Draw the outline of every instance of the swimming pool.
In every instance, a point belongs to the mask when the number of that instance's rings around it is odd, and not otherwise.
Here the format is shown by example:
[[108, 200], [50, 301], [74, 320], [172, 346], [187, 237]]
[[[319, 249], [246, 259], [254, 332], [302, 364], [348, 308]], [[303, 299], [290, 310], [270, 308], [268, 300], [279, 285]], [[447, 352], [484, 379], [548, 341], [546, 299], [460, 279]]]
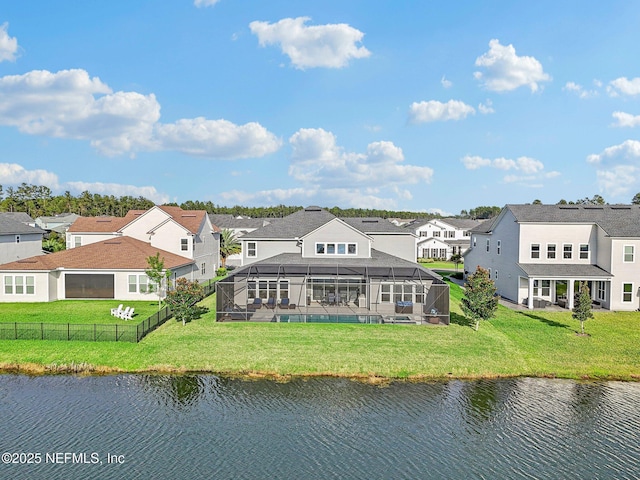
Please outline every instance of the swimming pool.
[[381, 315], [356, 315], [322, 314], [280, 314], [273, 317], [272, 322], [293, 323], [342, 323], [365, 324], [400, 323], [415, 323], [409, 316], [397, 316], [385, 318]]

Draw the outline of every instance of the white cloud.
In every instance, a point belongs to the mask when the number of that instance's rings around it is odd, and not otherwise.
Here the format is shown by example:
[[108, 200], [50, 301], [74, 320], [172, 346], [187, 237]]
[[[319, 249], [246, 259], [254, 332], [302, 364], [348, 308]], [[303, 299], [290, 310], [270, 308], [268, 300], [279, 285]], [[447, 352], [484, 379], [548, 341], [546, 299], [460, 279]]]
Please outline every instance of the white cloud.
[[459, 120], [465, 118], [470, 114], [475, 114], [475, 109], [461, 101], [453, 100], [444, 103], [434, 100], [429, 101], [414, 102], [410, 105], [409, 114], [409, 120], [413, 123], [423, 123], [435, 121]]
[[153, 94], [145, 95], [135, 92], [112, 92], [111, 88], [96, 77], [91, 78], [85, 70], [77, 69], [56, 72], [42, 71], [32, 71], [22, 75], [0, 77], [0, 125], [17, 127], [23, 133], [61, 138], [88, 140], [94, 148], [106, 155], [132, 154], [137, 151], [174, 150], [189, 154], [213, 158], [240, 158], [265, 155], [278, 149], [281, 142], [258, 123], [236, 125], [226, 120], [183, 119], [171, 124], [160, 124], [160, 105]]
[[154, 186], [143, 186], [141, 187], [130, 185], [112, 183], [92, 182], [73, 181], [65, 184], [70, 191], [78, 192], [88, 191], [95, 194], [121, 196], [128, 196], [137, 197], [141, 196], [159, 204], [167, 203], [170, 199], [168, 195], [159, 193]]
[[8, 33], [8, 23], [3, 23], [5, 24], [0, 25], [0, 62], [5, 61], [15, 61], [17, 55], [18, 49], [18, 43], [16, 37], [10, 37]]
[[336, 138], [333, 133], [320, 129], [301, 129], [289, 138], [292, 152], [288, 173], [298, 186], [290, 189], [275, 189], [250, 192], [235, 190], [221, 193], [220, 197], [227, 202], [250, 204], [256, 203], [265, 205], [286, 202], [296, 204], [342, 205], [356, 207], [393, 208], [399, 200], [406, 201], [412, 199], [412, 194], [406, 185], [429, 184], [433, 176], [433, 170], [428, 167], [404, 164], [404, 156], [402, 150], [391, 142], [381, 141], [370, 143], [364, 153], [348, 152], [336, 144]]
[[618, 197], [629, 193], [632, 186], [637, 186], [640, 182], [640, 141], [632, 140], [627, 140], [623, 143], [606, 148], [599, 154], [592, 154], [587, 157], [587, 162], [598, 166], [596, 173], [598, 184], [602, 191], [608, 195], [614, 197]]
[[640, 159], [640, 141], [632, 140], [626, 140], [626, 141], [618, 145], [605, 148], [600, 154], [592, 154], [587, 157], [587, 162], [593, 164], [599, 164], [603, 162], [603, 160], [611, 159], [614, 161]]
[[500, 92], [513, 90], [523, 86], [528, 86], [533, 93], [539, 89], [539, 83], [551, 80], [550, 76], [544, 72], [541, 63], [533, 57], [525, 56], [517, 57], [514, 45], [502, 46], [498, 39], [493, 39], [489, 42], [490, 50], [475, 60], [475, 65], [484, 68], [485, 72], [474, 72], [474, 77], [483, 82], [484, 87], [490, 90]]
[[23, 183], [38, 185], [45, 185], [53, 189], [58, 188], [59, 184], [58, 176], [54, 173], [39, 169], [33, 170], [28, 170], [19, 164], [11, 163], [0, 163], [0, 185], [19, 185]]
[[131, 185], [126, 185], [110, 183], [74, 181], [61, 183], [57, 174], [42, 169], [28, 170], [19, 164], [11, 163], [0, 163], [0, 185], [7, 186], [17, 186], [23, 183], [35, 185], [44, 185], [53, 190], [70, 190], [78, 193], [87, 190], [93, 193], [120, 196], [126, 195], [135, 197], [142, 196], [151, 200], [157, 203], [165, 203], [169, 201], [169, 196], [158, 192], [155, 187], [149, 186], [138, 187]]
[[534, 187], [533, 181], [557, 177], [561, 174], [557, 171], [549, 172], [544, 172], [544, 164], [539, 160], [529, 157], [523, 156], [516, 159], [511, 159], [500, 157], [492, 159], [468, 155], [460, 159], [467, 170], [475, 170], [485, 167], [489, 167], [506, 171], [514, 171], [521, 174], [512, 174], [506, 175], [502, 180], [506, 183], [512, 183], [519, 182], [529, 187]]
[[261, 47], [275, 44], [279, 45], [283, 53], [287, 55], [296, 68], [301, 69], [318, 67], [337, 68], [345, 67], [351, 58], [367, 58], [371, 53], [363, 46], [357, 47], [365, 34], [347, 24], [331, 24], [315, 26], [308, 26], [304, 24], [311, 19], [307, 17], [299, 17], [297, 18], [286, 18], [272, 24], [260, 21], [254, 21], [249, 24], [252, 33], [257, 36]]
[[615, 127], [633, 127], [640, 126], [640, 115], [634, 115], [623, 112], [617, 111], [611, 115], [617, 120], [617, 123], [612, 125]]
[[173, 150], [197, 156], [231, 159], [253, 157], [260, 157], [277, 151], [281, 145], [281, 141], [275, 136], [258, 123], [252, 122], [240, 126], [226, 120], [208, 120], [201, 117], [193, 119], [182, 119], [172, 124], [159, 124], [155, 126], [154, 139], [162, 150]]
[[[598, 90], [587, 90], [581, 85], [574, 82], [567, 82], [563, 88], [563, 91], [567, 91], [576, 94], [580, 98], [584, 99], [594, 97], [598, 95]], [[599, 82], [595, 81], [594, 82], [595, 85], [598, 86]]]
[[478, 106], [478, 110], [479, 110], [481, 114], [490, 114], [495, 113], [495, 111], [492, 106], [493, 105], [491, 100], [489, 99], [488, 98], [484, 104], [480, 103]]
[[635, 96], [640, 94], [640, 77], [637, 77], [630, 80], [625, 77], [620, 77], [610, 82], [607, 87], [607, 91], [611, 97], [616, 97], [620, 95]]
[[204, 7], [209, 7], [215, 5], [220, 0], [194, 0], [194, 5], [199, 8]]
[[443, 88], [447, 89], [451, 88], [453, 84], [450, 80], [446, 79], [444, 75], [443, 75], [441, 79], [441, 83], [443, 87]]
[[385, 141], [374, 142], [368, 145], [366, 152], [361, 154], [346, 152], [336, 144], [336, 139], [333, 134], [322, 129], [300, 129], [289, 140], [293, 150], [291, 163], [289, 169], [289, 175], [297, 181], [316, 184], [320, 183], [326, 187], [365, 187], [391, 186], [401, 184], [429, 183], [433, 175], [433, 169], [426, 167], [403, 164], [404, 158], [402, 150], [391, 142]]
[[637, 166], [631, 165], [618, 165], [606, 170], [598, 170], [596, 174], [599, 187], [608, 195], [615, 197], [623, 196], [629, 193], [632, 187], [638, 183], [640, 170]]

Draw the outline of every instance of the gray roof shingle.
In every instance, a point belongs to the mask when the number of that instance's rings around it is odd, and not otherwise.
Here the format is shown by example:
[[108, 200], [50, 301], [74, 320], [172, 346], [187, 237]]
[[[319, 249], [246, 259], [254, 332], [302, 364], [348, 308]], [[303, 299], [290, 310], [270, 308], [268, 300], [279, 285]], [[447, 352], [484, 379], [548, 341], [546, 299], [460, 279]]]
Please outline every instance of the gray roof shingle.
[[[289, 239], [300, 238], [336, 218], [333, 214], [319, 207], [310, 206], [298, 211], [281, 219], [274, 223], [270, 224], [244, 235], [244, 238], [257, 239], [270, 238]], [[364, 233], [396, 233], [407, 234], [406, 230], [393, 224], [390, 222], [381, 218], [350, 218], [339, 218], [349, 225]]]
[[0, 234], [44, 234], [45, 232], [38, 227], [32, 227], [14, 219], [13, 217], [4, 214], [0, 214]]
[[[547, 224], [551, 223], [574, 224], [583, 224], [587, 223], [599, 225], [611, 237], [640, 237], [640, 205], [518, 205], [508, 204], [503, 208], [510, 211], [519, 223], [538, 223]], [[483, 223], [472, 230], [478, 233], [486, 233], [492, 231], [496, 222], [501, 216], [500, 214], [496, 219]]]
[[605, 278], [614, 276], [597, 265], [587, 264], [525, 264], [519, 263], [518, 266], [529, 276], [543, 276], [547, 278], [573, 278], [580, 279], [594, 277]]

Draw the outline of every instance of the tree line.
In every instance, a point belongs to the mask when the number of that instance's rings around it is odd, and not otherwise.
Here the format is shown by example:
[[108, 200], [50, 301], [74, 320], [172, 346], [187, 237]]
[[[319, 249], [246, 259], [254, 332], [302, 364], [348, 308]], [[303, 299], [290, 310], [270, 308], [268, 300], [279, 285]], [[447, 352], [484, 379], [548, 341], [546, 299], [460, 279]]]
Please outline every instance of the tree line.
[[130, 210], [147, 210], [155, 203], [143, 197], [120, 196], [93, 194], [86, 190], [77, 196], [73, 196], [68, 190], [61, 195], [53, 195], [49, 187], [33, 185], [23, 183], [17, 187], [8, 187], [4, 189], [0, 184], [0, 212], [24, 212], [35, 218], [42, 216], [50, 216], [63, 213], [73, 213], [83, 216], [97, 216], [102, 215], [123, 216]]

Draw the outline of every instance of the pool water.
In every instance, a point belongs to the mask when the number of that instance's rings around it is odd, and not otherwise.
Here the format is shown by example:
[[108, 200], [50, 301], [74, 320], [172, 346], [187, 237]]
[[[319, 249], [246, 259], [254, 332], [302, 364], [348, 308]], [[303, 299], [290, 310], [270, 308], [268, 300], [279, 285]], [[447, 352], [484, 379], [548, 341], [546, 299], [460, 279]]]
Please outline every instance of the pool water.
[[310, 314], [306, 315], [300, 314], [287, 314], [285, 315], [275, 315], [272, 320], [273, 322], [296, 323], [349, 323], [372, 324], [379, 324], [384, 323], [382, 315], [349, 315], [327, 314]]

